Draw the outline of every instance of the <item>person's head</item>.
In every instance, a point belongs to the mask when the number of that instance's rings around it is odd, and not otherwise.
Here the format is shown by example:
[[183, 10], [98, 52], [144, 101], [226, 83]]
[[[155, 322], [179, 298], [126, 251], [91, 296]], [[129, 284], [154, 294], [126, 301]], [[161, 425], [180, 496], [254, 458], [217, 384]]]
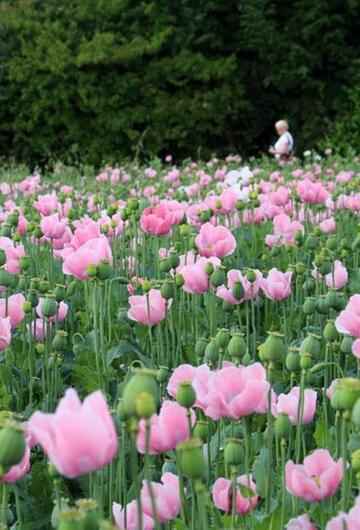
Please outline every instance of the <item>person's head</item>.
[[279, 136], [280, 136], [286, 132], [287, 132], [289, 128], [288, 123], [286, 120], [280, 120], [275, 123], [275, 128]]

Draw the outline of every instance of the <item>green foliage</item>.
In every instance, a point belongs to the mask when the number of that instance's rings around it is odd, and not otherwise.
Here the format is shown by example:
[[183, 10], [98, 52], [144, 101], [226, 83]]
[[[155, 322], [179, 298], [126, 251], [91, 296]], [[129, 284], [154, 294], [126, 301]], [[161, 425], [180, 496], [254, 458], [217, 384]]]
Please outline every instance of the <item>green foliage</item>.
[[[329, 133], [340, 146], [349, 132], [352, 147], [359, 145], [360, 98], [358, 89], [344, 90], [356, 82], [358, 67], [359, 23], [356, 1], [298, 0], [294, 2], [261, 0], [195, 2], [191, 0], [138, 2], [134, 0], [75, 0], [66, 2], [31, 0], [0, 0], [0, 139], [4, 156], [39, 163], [57, 160], [82, 161], [97, 165], [104, 161], [113, 162], [124, 156], [164, 154], [171, 152], [178, 156], [195, 156], [201, 147], [205, 157], [213, 151], [255, 153], [266, 147], [272, 138], [274, 121], [282, 116], [289, 118], [296, 137], [298, 150], [311, 146]], [[335, 126], [331, 124], [339, 114], [341, 120]]]

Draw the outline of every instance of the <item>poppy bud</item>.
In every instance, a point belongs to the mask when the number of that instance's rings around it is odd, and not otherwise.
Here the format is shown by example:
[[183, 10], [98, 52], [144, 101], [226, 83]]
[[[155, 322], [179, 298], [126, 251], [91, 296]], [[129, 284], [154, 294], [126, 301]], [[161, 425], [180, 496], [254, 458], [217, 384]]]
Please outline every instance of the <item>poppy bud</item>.
[[40, 294], [44, 294], [47, 293], [50, 287], [49, 281], [45, 279], [41, 279], [43, 280], [39, 280], [38, 287], [38, 291], [39, 289]]
[[310, 294], [314, 292], [315, 288], [315, 280], [312, 278], [307, 278], [302, 285], [302, 289], [303, 289], [305, 293]]
[[28, 256], [23, 256], [19, 258], [19, 264], [21, 271], [26, 271], [29, 269], [30, 265], [30, 257]]
[[25, 301], [23, 305], [23, 309], [26, 315], [27, 314], [28, 314], [32, 312], [32, 305], [30, 301]]
[[174, 269], [178, 267], [180, 263], [180, 259], [178, 255], [174, 253], [170, 253], [169, 258], [171, 265], [172, 268]]
[[348, 335], [345, 335], [342, 340], [340, 346], [340, 351], [345, 354], [352, 353], [352, 346], [354, 341], [352, 337]]
[[59, 303], [64, 300], [66, 294], [65, 290], [65, 286], [59, 284], [55, 286], [54, 293], [53, 292], [56, 301]]
[[326, 293], [325, 298], [326, 304], [327, 304], [329, 308], [336, 308], [336, 307], [338, 303], [338, 294], [337, 292], [333, 290], [330, 290]]
[[301, 343], [299, 351], [300, 355], [302, 355], [306, 353], [309, 353], [315, 360], [319, 358], [320, 354], [321, 342], [320, 338], [321, 339], [318, 335], [311, 333], [309, 333], [307, 337]]
[[219, 356], [219, 348], [215, 340], [211, 340], [207, 345], [205, 349], [205, 361], [207, 364], [215, 366], [218, 362]]
[[11, 238], [12, 232], [11, 225], [10, 225], [6, 223], [2, 225], [0, 232], [0, 236]]
[[316, 308], [316, 306], [314, 298], [310, 297], [305, 300], [305, 301], [302, 308], [303, 309], [303, 313], [308, 316], [313, 314], [315, 312]]
[[311, 368], [312, 364], [312, 356], [310, 352], [305, 352], [300, 354], [300, 368], [303, 370], [307, 370]]
[[351, 464], [354, 471], [359, 472], [360, 470], [360, 449], [358, 449], [354, 451], [351, 456]]
[[177, 273], [175, 277], [175, 282], [177, 287], [181, 288], [184, 285], [185, 281], [185, 280], [182, 274], [181, 273]]
[[151, 287], [151, 282], [147, 280], [144, 280], [142, 283], [142, 289], [144, 293], [148, 293], [151, 289], [152, 285]]
[[171, 262], [169, 258], [165, 258], [161, 260], [159, 264], [159, 268], [161, 272], [169, 272], [172, 268]]
[[206, 264], [205, 269], [206, 274], [209, 276], [214, 272], [214, 266], [212, 262], [210, 261], [209, 260]]
[[250, 282], [252, 283], [256, 281], [256, 272], [253, 270], [251, 269], [246, 272], [246, 279]]
[[298, 372], [300, 369], [300, 356], [297, 349], [290, 349], [290, 350], [287, 355], [285, 361], [286, 368], [291, 372]]
[[200, 438], [204, 443], [207, 442], [209, 433], [208, 430], [208, 425], [206, 421], [204, 420], [198, 420], [195, 425], [195, 426], [193, 430], [194, 437]]
[[163, 384], [167, 382], [169, 378], [169, 370], [168, 368], [164, 366], [160, 366], [157, 372], [157, 381], [161, 384]]
[[165, 300], [169, 300], [169, 299], [173, 298], [174, 294], [174, 287], [172, 282], [167, 282], [162, 285], [160, 290], [161, 292], [161, 294]]
[[330, 309], [329, 306], [328, 306], [324, 296], [321, 296], [316, 302], [316, 311], [320, 314], [328, 314]]
[[191, 408], [195, 404], [196, 400], [196, 393], [190, 381], [184, 381], [180, 383], [180, 384], [176, 393], [176, 401], [182, 406], [187, 408]]
[[360, 398], [358, 398], [353, 408], [352, 413], [352, 420], [357, 427], [360, 427]]
[[52, 342], [52, 348], [56, 351], [62, 351], [66, 349], [67, 345], [67, 341], [68, 333], [65, 331], [61, 330], [57, 330]]

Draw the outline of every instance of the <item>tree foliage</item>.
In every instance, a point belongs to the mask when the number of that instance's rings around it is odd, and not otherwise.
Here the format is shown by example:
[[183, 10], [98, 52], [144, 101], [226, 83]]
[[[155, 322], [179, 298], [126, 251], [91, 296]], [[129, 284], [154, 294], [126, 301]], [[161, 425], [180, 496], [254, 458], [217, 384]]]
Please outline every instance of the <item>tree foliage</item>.
[[124, 156], [174, 153], [179, 156], [195, 155], [201, 146], [203, 153], [236, 151], [253, 154], [266, 147], [272, 138], [274, 120], [284, 116], [290, 120], [300, 148], [318, 141], [325, 135], [329, 123], [339, 116], [345, 119], [351, 112], [353, 95], [347, 89], [358, 76], [357, 56], [360, 42], [359, 1], [355, 0], [237, 0], [208, 0], [201, 2], [189, 0], [37, 0], [0, 0], [0, 139], [3, 156], [13, 155], [21, 160], [45, 162], [52, 158], [76, 158], [95, 164], [116, 160]]

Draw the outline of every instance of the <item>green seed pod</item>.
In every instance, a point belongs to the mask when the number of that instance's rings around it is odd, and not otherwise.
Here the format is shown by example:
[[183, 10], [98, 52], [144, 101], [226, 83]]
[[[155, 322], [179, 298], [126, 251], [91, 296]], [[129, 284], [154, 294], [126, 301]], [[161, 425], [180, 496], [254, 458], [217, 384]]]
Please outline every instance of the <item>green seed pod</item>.
[[215, 337], [215, 340], [219, 347], [220, 348], [225, 349], [228, 344], [230, 339], [230, 335], [228, 330], [224, 328], [223, 329], [219, 329]]
[[205, 338], [202, 338], [198, 339], [195, 345], [195, 352], [198, 357], [202, 358], [205, 354], [205, 352], [208, 342]]
[[19, 265], [22, 272], [23, 270], [23, 272], [28, 270], [30, 266], [30, 257], [28, 256], [23, 256], [19, 258]]
[[169, 272], [172, 268], [171, 262], [169, 258], [165, 258], [161, 260], [159, 264], [159, 268], [161, 272]]
[[253, 270], [251, 269], [246, 272], [246, 279], [250, 282], [252, 283], [256, 281], [257, 275], [256, 277], [256, 272]]
[[316, 360], [320, 357], [321, 343], [321, 337], [315, 334], [311, 333], [309, 333], [307, 337], [301, 343], [299, 351], [300, 355], [302, 355], [306, 353], [308, 353]]
[[208, 364], [213, 366], [217, 365], [219, 358], [219, 348], [215, 340], [212, 339], [207, 345], [205, 351], [205, 362]]
[[224, 269], [220, 268], [216, 268], [212, 274], [211, 273], [210, 280], [211, 284], [215, 287], [220, 287], [220, 286], [225, 284], [226, 282], [226, 275]]
[[93, 264], [89, 264], [86, 269], [86, 273], [89, 278], [95, 278], [97, 275], [97, 266]]
[[329, 308], [336, 308], [336, 307], [338, 303], [338, 299], [339, 297], [337, 292], [333, 290], [329, 290], [326, 294], [325, 297], [325, 301]]
[[286, 347], [283, 340], [284, 335], [280, 333], [276, 332], [268, 332], [268, 336], [264, 344], [263, 351], [264, 358], [269, 361], [276, 362], [281, 361], [285, 357], [286, 353]]
[[237, 300], [241, 300], [243, 298], [244, 294], [244, 288], [241, 282], [239, 281], [235, 281], [232, 290], [232, 294]]
[[151, 282], [147, 280], [144, 280], [142, 284], [142, 289], [144, 294], [148, 293], [151, 290], [152, 286]]
[[203, 443], [207, 442], [209, 433], [208, 432], [208, 425], [206, 421], [204, 420], [198, 420], [195, 425], [194, 429], [193, 430], [194, 437], [201, 439]]
[[58, 530], [83, 530], [84, 514], [79, 510], [74, 508], [70, 508], [66, 510], [59, 513], [59, 521]]
[[53, 292], [56, 302], [61, 303], [59, 302], [63, 301], [66, 295], [65, 286], [59, 284], [55, 286], [54, 293]]
[[302, 288], [306, 294], [311, 294], [314, 292], [315, 288], [315, 280], [312, 278], [307, 278], [304, 282], [302, 286]]
[[125, 422], [129, 419], [129, 415], [125, 412], [122, 399], [120, 399], [117, 405], [116, 410], [116, 416], [120, 422]]
[[0, 466], [4, 473], [11, 467], [19, 463], [22, 459], [24, 455], [26, 447], [25, 440], [21, 426], [13, 421], [7, 421], [4, 426], [0, 431]]
[[46, 294], [48, 291], [50, 287], [49, 281], [45, 279], [43, 279], [39, 281], [38, 285], [38, 289], [41, 295], [42, 294]]
[[296, 244], [298, 247], [302, 246], [304, 239], [303, 235], [301, 231], [297, 231], [295, 235], [295, 240]]
[[334, 309], [339, 312], [343, 310], [345, 307], [347, 302], [344, 295], [339, 293], [338, 292], [338, 297], [336, 307], [335, 305]]
[[327, 341], [332, 342], [336, 341], [338, 338], [338, 333], [337, 331], [333, 320], [328, 320], [323, 332], [324, 339]]
[[138, 209], [139, 207], [139, 200], [135, 197], [131, 197], [127, 202], [127, 208], [129, 208], [129, 210], [134, 211]]
[[328, 249], [333, 251], [337, 249], [338, 244], [337, 237], [335, 236], [331, 236], [327, 239], [326, 244], [326, 246]]
[[241, 444], [239, 439], [235, 438], [230, 438], [232, 439], [227, 440], [224, 451], [224, 461], [226, 465], [233, 466], [237, 466], [243, 463], [244, 459], [244, 450]]
[[30, 289], [26, 297], [26, 301], [30, 302], [33, 308], [37, 306], [39, 302], [39, 298], [35, 290]]
[[139, 418], [143, 418], [147, 419], [151, 417], [152, 415], [156, 413], [156, 405], [153, 396], [147, 392], [142, 392], [137, 396], [135, 401], [136, 413]]
[[169, 472], [174, 474], [177, 475], [177, 467], [174, 461], [172, 460], [165, 460], [161, 470], [161, 474], [167, 473]]
[[328, 261], [324, 261], [324, 262], [321, 267], [318, 268], [319, 272], [323, 275], [325, 275], [332, 272], [332, 264]]
[[10, 287], [14, 286], [15, 282], [15, 277], [4, 269], [1, 269], [0, 272], [0, 285], [4, 287]]
[[352, 413], [352, 420], [357, 427], [360, 427], [360, 398], [358, 398], [353, 408]]
[[169, 378], [169, 370], [168, 368], [164, 366], [160, 366], [157, 372], [157, 381], [161, 384], [163, 384], [167, 382]]
[[165, 300], [169, 300], [169, 299], [173, 298], [174, 294], [174, 287], [172, 282], [165, 282], [161, 287], [161, 294]]
[[105, 280], [110, 278], [113, 272], [112, 266], [108, 263], [104, 261], [102, 261], [97, 267], [97, 275], [100, 280]]
[[180, 384], [176, 393], [176, 401], [182, 406], [186, 408], [191, 408], [195, 404], [196, 400], [196, 393], [190, 381], [182, 381]]
[[343, 378], [339, 379], [331, 399], [331, 404], [336, 410], [345, 411], [352, 411], [355, 404], [360, 397], [360, 380], [353, 378]]
[[82, 530], [98, 530], [98, 516], [97, 511], [98, 507], [97, 502], [93, 499], [80, 499], [76, 501], [76, 505], [82, 514], [83, 512], [84, 518], [82, 528]]
[[300, 369], [300, 357], [298, 349], [290, 349], [286, 357], [285, 362], [286, 368], [291, 372], [297, 373]]
[[42, 313], [45, 317], [49, 318], [55, 315], [56, 315], [58, 309], [58, 305], [55, 300], [53, 296], [49, 296], [45, 298], [42, 308]]
[[180, 259], [178, 255], [175, 253], [170, 253], [169, 258], [171, 265], [172, 269], [174, 269], [178, 267], [180, 263]]
[[316, 249], [318, 245], [318, 241], [316, 237], [314, 235], [310, 235], [305, 239], [304, 244], [304, 246], [306, 250], [314, 250]]
[[61, 352], [59, 351], [64, 351], [67, 347], [67, 343], [68, 333], [65, 331], [61, 330], [57, 330], [52, 342], [52, 348], [56, 351]]
[[181, 288], [184, 285], [185, 281], [185, 280], [182, 274], [181, 273], [177, 273], [175, 277], [175, 282], [177, 287]]
[[10, 225], [8, 224], [3, 224], [0, 231], [0, 236], [11, 238], [12, 233], [12, 229]]
[[313, 314], [315, 312], [316, 308], [316, 306], [314, 298], [310, 297], [308, 297], [305, 301], [303, 305], [303, 313], [308, 316]]
[[136, 400], [139, 395], [144, 392], [149, 393], [153, 398], [157, 408], [159, 402], [158, 385], [156, 380], [157, 372], [155, 371], [142, 368], [137, 368], [133, 370], [134, 374], [128, 382], [125, 387], [123, 395], [123, 405], [125, 413], [129, 416], [137, 416], [136, 405]]
[[305, 353], [300, 354], [300, 368], [303, 370], [308, 370], [311, 368], [312, 364], [312, 357], [311, 353], [307, 352], [303, 352]]
[[329, 308], [327, 304], [324, 296], [321, 296], [316, 302], [316, 311], [320, 314], [328, 314], [329, 312]]
[[212, 276], [211, 275], [214, 271], [214, 266], [212, 262], [210, 261], [208, 261], [205, 267], [205, 271], [208, 276]]
[[352, 346], [354, 341], [352, 337], [348, 335], [344, 335], [344, 336], [340, 345], [340, 351], [345, 354], [353, 353], [352, 352]]
[[23, 309], [25, 313], [26, 314], [30, 314], [32, 311], [32, 306], [31, 302], [27, 301], [25, 301], [23, 305]]
[[243, 357], [246, 353], [247, 348], [246, 343], [244, 339], [244, 335], [241, 333], [234, 333], [228, 344], [228, 351], [231, 357]]
[[189, 235], [190, 228], [188, 224], [184, 224], [180, 225], [180, 235], [184, 237], [185, 237]]
[[305, 264], [301, 262], [297, 262], [295, 266], [295, 271], [297, 275], [301, 275], [304, 274], [305, 270]]
[[290, 420], [287, 414], [281, 413], [276, 418], [274, 426], [276, 435], [281, 439], [286, 439], [290, 436], [292, 428], [292, 425]]
[[351, 464], [354, 471], [359, 472], [360, 470], [360, 449], [358, 449], [354, 451], [351, 456]]
[[178, 464], [183, 475], [187, 476], [194, 479], [201, 479], [205, 477], [207, 469], [202, 449], [202, 441], [196, 438], [180, 443], [176, 450], [178, 457]]
[[2, 249], [0, 249], [0, 267], [2, 267], [6, 262], [6, 255], [4, 250]]

